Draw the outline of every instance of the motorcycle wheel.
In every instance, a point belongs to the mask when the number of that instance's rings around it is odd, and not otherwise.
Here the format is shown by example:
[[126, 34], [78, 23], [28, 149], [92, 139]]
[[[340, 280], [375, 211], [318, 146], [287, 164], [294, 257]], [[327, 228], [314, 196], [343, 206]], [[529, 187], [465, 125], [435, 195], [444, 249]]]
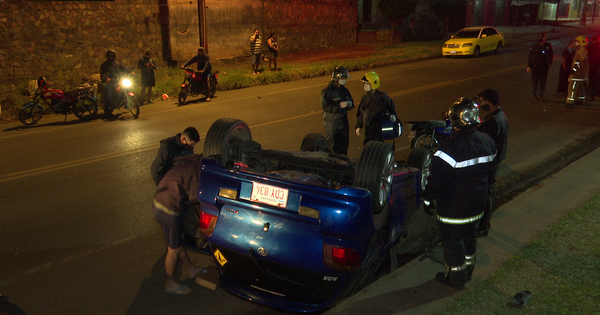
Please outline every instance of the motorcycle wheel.
[[84, 97], [77, 102], [73, 107], [73, 111], [76, 116], [81, 119], [85, 120], [89, 120], [93, 118], [97, 113], [98, 109], [98, 105], [96, 100], [90, 97]]
[[217, 79], [215, 77], [211, 77], [210, 80], [210, 91], [208, 91], [208, 95], [206, 95], [204, 96], [212, 98], [216, 94], [218, 83]]
[[439, 144], [438, 140], [434, 137], [432, 138], [431, 134], [423, 132], [419, 132], [412, 141], [411, 144], [411, 148], [421, 147], [436, 151]]
[[132, 114], [134, 119], [137, 119], [139, 116], [140, 112], [140, 108], [138, 99], [135, 97], [128, 97], [127, 100], [127, 108], [131, 113]]
[[37, 103], [30, 103], [26, 105], [20, 110], [19, 117], [19, 119], [23, 124], [28, 125], [34, 124], [38, 122], [41, 118], [43, 114], [43, 108]]
[[178, 100], [178, 104], [180, 105], [184, 105], [187, 97], [187, 92], [182, 90], [179, 94]]

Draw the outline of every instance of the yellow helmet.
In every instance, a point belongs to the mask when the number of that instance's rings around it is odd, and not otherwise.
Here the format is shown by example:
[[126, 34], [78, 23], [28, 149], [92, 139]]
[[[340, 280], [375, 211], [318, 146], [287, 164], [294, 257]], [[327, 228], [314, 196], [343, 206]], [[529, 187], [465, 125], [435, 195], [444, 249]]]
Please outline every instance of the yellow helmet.
[[380, 85], [380, 81], [379, 77], [377, 73], [372, 71], [373, 72], [367, 72], [361, 79], [361, 81], [370, 83], [371, 87], [371, 89], [377, 89]]
[[587, 41], [588, 41], [586, 37], [582, 35], [577, 37], [576, 36], [575, 40], [579, 41], [581, 45], [585, 46], [587, 45]]

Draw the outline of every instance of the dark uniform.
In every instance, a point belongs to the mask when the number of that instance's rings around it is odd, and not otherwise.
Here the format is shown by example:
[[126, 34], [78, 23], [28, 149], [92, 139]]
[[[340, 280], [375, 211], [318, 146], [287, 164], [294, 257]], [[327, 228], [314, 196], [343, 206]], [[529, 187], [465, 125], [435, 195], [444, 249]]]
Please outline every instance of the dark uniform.
[[[478, 126], [478, 130], [490, 135], [496, 144], [497, 148], [497, 153], [495, 159], [495, 170], [494, 174], [496, 173], [498, 164], [505, 159], [506, 153], [508, 134], [509, 126], [508, 119], [501, 108], [498, 108], [497, 110], [487, 115], [482, 123]], [[490, 223], [492, 214], [495, 209], [495, 175], [490, 177], [488, 189], [488, 201], [486, 205], [484, 216], [480, 222], [479, 233], [482, 236], [486, 236], [490, 228]]]
[[[347, 154], [349, 143], [349, 124], [346, 111], [354, 109], [354, 103], [351, 95], [349, 91], [345, 86], [341, 86], [332, 81], [331, 80], [327, 87], [321, 91], [321, 108], [323, 112], [325, 136], [327, 140], [328, 147], [336, 154]], [[350, 106], [343, 108], [339, 104], [344, 101], [349, 101], [351, 102]]]
[[157, 155], [150, 168], [154, 180], [157, 186], [161, 180], [165, 175], [173, 166], [173, 160], [177, 157], [189, 155], [193, 154], [193, 148], [188, 145], [183, 144], [180, 139], [181, 133], [180, 133], [175, 136], [161, 140], [159, 149]]
[[[471, 115], [472, 119], [467, 126], [459, 126], [450, 138], [441, 143], [434, 155], [430, 169], [431, 173], [423, 197], [426, 202], [437, 199], [437, 219], [440, 226], [446, 271], [435, 276], [436, 280], [454, 287], [463, 287], [470, 278], [475, 266], [475, 258], [478, 226], [486, 205], [488, 185], [490, 176], [494, 176], [495, 164], [496, 145], [490, 136], [476, 129], [474, 124], [479, 123], [478, 108], [472, 104], [473, 110], [467, 115]], [[462, 113], [454, 117], [468, 116]], [[453, 127], [458, 126], [453, 122]]]
[[357, 112], [357, 123], [355, 128], [365, 128], [365, 137], [363, 145], [370, 141], [383, 141], [381, 123], [382, 115], [386, 113], [396, 116], [395, 104], [387, 94], [378, 90], [374, 90], [373, 92], [366, 93], [361, 99]]
[[543, 39], [543, 41], [533, 45], [530, 50], [528, 60], [528, 67], [531, 68], [532, 80], [531, 79], [533, 97], [540, 101], [545, 90], [545, 88], [549, 69], [553, 60], [553, 49], [551, 44], [545, 42], [545, 35], [539, 34], [538, 39]]

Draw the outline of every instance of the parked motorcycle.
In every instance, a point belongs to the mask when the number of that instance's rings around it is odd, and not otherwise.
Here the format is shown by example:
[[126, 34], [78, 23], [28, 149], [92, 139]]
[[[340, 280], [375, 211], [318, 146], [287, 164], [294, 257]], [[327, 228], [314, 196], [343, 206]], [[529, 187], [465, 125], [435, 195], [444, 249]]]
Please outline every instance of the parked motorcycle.
[[217, 89], [218, 83], [217, 78], [219, 71], [213, 72], [208, 78], [210, 85], [210, 90], [207, 84], [207, 79], [199, 72], [197, 72], [190, 68], [182, 68], [185, 72], [184, 80], [182, 84], [182, 88], [179, 94], [178, 101], [179, 105], [184, 105], [188, 95], [195, 96], [201, 94], [208, 98], [212, 98], [215, 94]]
[[138, 119], [140, 112], [140, 107], [139, 101], [135, 96], [132, 86], [132, 82], [129, 78], [129, 75], [116, 79], [114, 79], [118, 82], [114, 92], [108, 109], [103, 102], [102, 106], [106, 114], [111, 115], [113, 111], [118, 110], [123, 107], [127, 109], [132, 114], [134, 119]]
[[64, 114], [66, 119], [66, 115], [73, 113], [79, 118], [83, 120], [88, 120], [92, 118], [96, 115], [98, 108], [98, 103], [93, 88], [88, 84], [73, 91], [66, 93], [60, 90], [50, 88], [45, 78], [41, 76], [37, 81], [37, 89], [33, 96], [33, 101], [24, 105], [19, 114], [19, 119], [23, 124], [28, 125], [37, 123], [42, 117], [44, 109], [40, 103], [45, 103], [51, 111], [58, 114]]
[[453, 129], [447, 112], [443, 113], [444, 120], [408, 121], [408, 128], [410, 129], [408, 137], [411, 148], [422, 147], [435, 151], [441, 142], [451, 136]]

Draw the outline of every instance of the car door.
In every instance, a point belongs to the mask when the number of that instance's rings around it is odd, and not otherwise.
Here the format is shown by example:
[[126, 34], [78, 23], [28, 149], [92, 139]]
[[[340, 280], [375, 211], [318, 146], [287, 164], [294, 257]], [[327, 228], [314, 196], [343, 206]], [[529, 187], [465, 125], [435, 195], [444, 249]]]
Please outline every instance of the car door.
[[484, 44], [482, 46], [482, 51], [489, 51], [495, 49], [496, 41], [497, 37], [497, 33], [494, 28], [485, 28], [482, 33], [487, 35], [486, 36], [483, 40], [484, 40]]

